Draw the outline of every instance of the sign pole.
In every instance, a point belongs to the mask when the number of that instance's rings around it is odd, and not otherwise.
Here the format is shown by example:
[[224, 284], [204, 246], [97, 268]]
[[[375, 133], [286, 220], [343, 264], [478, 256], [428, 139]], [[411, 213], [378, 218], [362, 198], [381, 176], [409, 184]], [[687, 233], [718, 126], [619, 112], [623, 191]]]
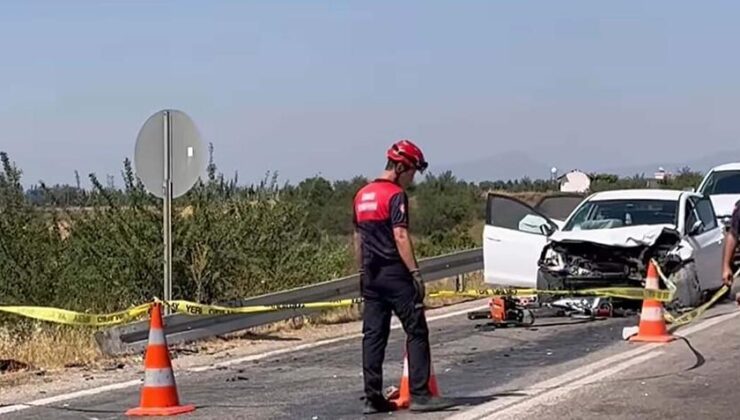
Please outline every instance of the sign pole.
[[[206, 167], [206, 150], [197, 128], [191, 118], [184, 112], [172, 109], [165, 109], [152, 114], [139, 130], [135, 147], [135, 157], [136, 173], [148, 192], [163, 200], [162, 213], [163, 269], [162, 298], [166, 301], [173, 300], [173, 235], [172, 230], [173, 200], [187, 193], [204, 174]], [[170, 307], [164, 304], [164, 311], [167, 316], [172, 314]]]
[[[172, 214], [172, 147], [171, 122], [170, 111], [165, 111], [163, 117], [164, 131], [164, 207], [163, 216], [164, 250], [165, 254], [164, 263], [164, 278], [163, 282], [164, 290], [164, 297], [165, 301], [172, 301], [172, 224], [171, 220]], [[168, 305], [164, 305], [166, 315], [170, 315], [170, 309]]]

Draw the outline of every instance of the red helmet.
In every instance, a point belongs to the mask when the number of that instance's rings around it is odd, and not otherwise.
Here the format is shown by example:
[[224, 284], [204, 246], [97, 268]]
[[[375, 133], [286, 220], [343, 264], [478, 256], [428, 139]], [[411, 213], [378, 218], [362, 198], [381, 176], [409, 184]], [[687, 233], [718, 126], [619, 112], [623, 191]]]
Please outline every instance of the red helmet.
[[409, 140], [404, 139], [396, 142], [388, 149], [387, 154], [388, 159], [395, 162], [399, 162], [411, 168], [418, 170], [419, 172], [423, 172], [428, 166], [428, 162], [425, 161], [423, 153], [420, 148]]

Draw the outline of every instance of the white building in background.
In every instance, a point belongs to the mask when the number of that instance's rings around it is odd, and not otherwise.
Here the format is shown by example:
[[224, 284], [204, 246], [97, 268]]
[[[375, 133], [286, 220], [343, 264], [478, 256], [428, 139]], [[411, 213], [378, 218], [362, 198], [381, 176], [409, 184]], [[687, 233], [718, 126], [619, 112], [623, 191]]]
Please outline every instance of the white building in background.
[[663, 167], [659, 167], [657, 171], [654, 174], [654, 179], [660, 181], [669, 179], [673, 177], [673, 175], [671, 172], [667, 172]]
[[657, 171], [655, 171], [652, 178], [647, 178], [647, 188], [660, 188], [661, 182], [669, 180], [674, 177], [674, 174], [669, 171], [667, 171], [662, 167], [658, 167]]
[[657, 171], [654, 174], [654, 179], [659, 180], [664, 180], [666, 177], [666, 172], [663, 167], [659, 167]]
[[558, 178], [561, 192], [567, 192], [584, 193], [588, 191], [590, 187], [591, 181], [587, 174], [578, 170], [573, 170]]

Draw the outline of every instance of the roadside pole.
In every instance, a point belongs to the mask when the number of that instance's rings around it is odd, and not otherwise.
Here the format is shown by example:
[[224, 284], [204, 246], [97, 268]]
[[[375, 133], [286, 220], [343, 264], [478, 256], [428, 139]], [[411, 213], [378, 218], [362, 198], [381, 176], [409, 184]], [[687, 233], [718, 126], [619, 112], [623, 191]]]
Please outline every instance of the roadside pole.
[[[136, 142], [134, 160], [136, 173], [149, 193], [163, 199], [163, 300], [172, 301], [172, 241], [172, 200], [188, 192], [205, 171], [206, 161], [205, 157], [206, 151], [197, 128], [189, 116], [180, 111], [165, 109], [151, 115], [140, 129]], [[163, 309], [168, 316], [171, 312], [166, 304]]]

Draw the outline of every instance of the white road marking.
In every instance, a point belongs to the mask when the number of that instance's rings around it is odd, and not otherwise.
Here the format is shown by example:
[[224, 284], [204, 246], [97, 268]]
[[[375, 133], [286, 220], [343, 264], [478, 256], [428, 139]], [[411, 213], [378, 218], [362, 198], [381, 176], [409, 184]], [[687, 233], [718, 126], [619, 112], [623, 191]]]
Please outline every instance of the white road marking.
[[[448, 418], [448, 420], [478, 420], [500, 418], [504, 413], [519, 412], [520, 408], [530, 407], [534, 404], [541, 403], [551, 397], [561, 398], [574, 389], [586, 385], [594, 378], [602, 379], [615, 374], [636, 364], [657, 356], [663, 352], [659, 349], [667, 344], [652, 343], [641, 345], [637, 348], [611, 356], [585, 366], [579, 367], [564, 374], [538, 383], [523, 390], [517, 392], [524, 395], [502, 397], [488, 403], [481, 405]], [[684, 330], [675, 332], [674, 336], [686, 337], [725, 321], [740, 316], [740, 311], [735, 311], [688, 327]], [[483, 394], [496, 394], [497, 388], [480, 391]]]
[[[538, 383], [521, 391], [517, 390], [518, 395], [497, 398], [493, 401], [463, 412], [456, 416], [447, 419], [452, 420], [479, 419], [489, 414], [537, 395], [559, 387], [619, 363], [626, 359], [637, 357], [662, 345], [660, 344], [646, 344], [632, 350], [616, 354], [585, 366], [580, 366], [563, 374]], [[496, 394], [496, 389], [494, 388], [480, 392], [487, 394]]]
[[[4, 407], [0, 407], [0, 415], [21, 411], [38, 406], [42, 406], [83, 397], [91, 396], [114, 390], [118, 390], [141, 385], [143, 380], [133, 380], [124, 382], [68, 393], [20, 404], [12, 405]], [[190, 372], [202, 372], [226, 366], [268, 358], [276, 356], [315, 348], [326, 345], [362, 337], [362, 333], [356, 333], [348, 335], [319, 341], [272, 351], [204, 366], [187, 369]], [[426, 321], [431, 322], [449, 318], [467, 313], [468, 312], [488, 308], [488, 305], [483, 305], [433, 316], [428, 317]], [[393, 330], [401, 328], [400, 324], [396, 319], [391, 326]]]
[[126, 382], [118, 383], [99, 387], [91, 389], [78, 391], [47, 398], [35, 400], [28, 403], [8, 406], [0, 408], [0, 414], [5, 414], [23, 410], [37, 406], [48, 405], [72, 399], [94, 395], [109, 391], [114, 391], [142, 384], [142, 380], [132, 380]]
[[588, 376], [565, 386], [557, 388], [551, 391], [542, 393], [532, 398], [503, 410], [497, 411], [491, 415], [480, 420], [501, 420], [507, 418], [516, 419], [520, 419], [525, 412], [535, 406], [550, 405], [554, 405], [560, 400], [571, 396], [571, 392], [582, 387], [616, 374], [629, 368], [640, 364], [659, 356], [664, 353], [662, 350], [656, 350], [628, 360], [610, 368], [600, 371], [593, 375]]

